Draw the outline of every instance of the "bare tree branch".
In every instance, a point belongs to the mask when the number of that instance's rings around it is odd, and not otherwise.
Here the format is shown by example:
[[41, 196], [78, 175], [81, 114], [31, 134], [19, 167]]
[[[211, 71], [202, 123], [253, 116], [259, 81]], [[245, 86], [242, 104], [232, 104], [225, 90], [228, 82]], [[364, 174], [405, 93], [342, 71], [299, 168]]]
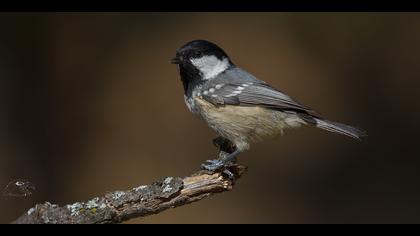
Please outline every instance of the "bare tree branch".
[[[182, 178], [178, 177], [167, 177], [149, 185], [140, 186], [127, 191], [117, 191], [109, 193], [102, 197], [97, 197], [86, 202], [79, 202], [61, 207], [47, 202], [43, 204], [38, 204], [12, 223], [17, 224], [95, 224], [118, 223], [131, 219], [158, 213], [167, 209], [185, 205], [205, 198], [217, 193], [231, 190], [235, 184], [234, 180], [220, 172], [213, 173], [201, 170], [187, 177]], [[246, 167], [235, 164], [228, 168], [237, 180], [246, 171]]]

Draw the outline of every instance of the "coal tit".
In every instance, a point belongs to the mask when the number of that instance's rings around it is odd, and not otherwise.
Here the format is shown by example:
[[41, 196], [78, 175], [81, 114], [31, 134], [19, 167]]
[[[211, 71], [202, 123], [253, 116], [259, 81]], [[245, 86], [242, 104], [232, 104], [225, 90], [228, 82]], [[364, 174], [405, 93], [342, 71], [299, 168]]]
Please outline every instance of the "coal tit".
[[299, 103], [284, 93], [272, 87], [265, 82], [258, 79], [251, 74], [236, 66], [222, 49], [213, 43], [203, 40], [195, 40], [187, 43], [177, 50], [175, 58], [170, 61], [174, 64], [178, 64], [179, 71], [184, 90], [185, 103], [192, 113], [202, 118], [221, 137], [230, 141], [235, 147], [231, 153], [220, 160], [209, 160], [203, 167], [208, 170], [214, 171], [223, 167], [234, 159], [239, 153], [249, 149], [250, 143], [262, 140], [263, 137], [282, 134], [284, 129], [298, 127], [302, 125], [309, 125], [333, 132], [339, 133], [357, 139], [367, 134], [362, 130], [343, 124], [326, 120], [313, 110]]

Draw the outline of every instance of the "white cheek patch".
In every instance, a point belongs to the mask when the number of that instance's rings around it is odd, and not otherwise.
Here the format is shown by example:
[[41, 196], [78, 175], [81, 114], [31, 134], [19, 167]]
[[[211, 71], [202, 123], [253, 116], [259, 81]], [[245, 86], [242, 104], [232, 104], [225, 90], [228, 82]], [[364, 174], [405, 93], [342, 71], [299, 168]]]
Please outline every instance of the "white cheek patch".
[[208, 80], [213, 78], [224, 71], [229, 67], [229, 62], [227, 58], [222, 59], [224, 60], [220, 60], [215, 56], [202, 56], [204, 57], [190, 59], [191, 63], [202, 73], [204, 79]]

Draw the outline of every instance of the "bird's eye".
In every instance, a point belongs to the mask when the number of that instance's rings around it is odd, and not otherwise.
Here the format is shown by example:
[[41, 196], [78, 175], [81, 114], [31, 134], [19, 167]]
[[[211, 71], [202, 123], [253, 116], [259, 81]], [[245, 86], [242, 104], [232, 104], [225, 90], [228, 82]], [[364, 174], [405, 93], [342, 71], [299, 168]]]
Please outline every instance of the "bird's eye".
[[194, 56], [197, 57], [197, 58], [202, 56], [202, 52], [197, 51], [197, 52], [194, 53]]

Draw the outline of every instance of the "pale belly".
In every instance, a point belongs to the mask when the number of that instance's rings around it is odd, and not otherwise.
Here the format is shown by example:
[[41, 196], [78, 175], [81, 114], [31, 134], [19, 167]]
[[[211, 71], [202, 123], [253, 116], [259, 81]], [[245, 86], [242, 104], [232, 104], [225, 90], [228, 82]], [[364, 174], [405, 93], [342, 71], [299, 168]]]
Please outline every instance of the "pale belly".
[[294, 114], [286, 113], [262, 108], [254, 106], [253, 107], [237, 106], [216, 106], [198, 97], [197, 96], [194, 100], [196, 107], [200, 110], [199, 114], [208, 124], [212, 128], [220, 135], [228, 139], [234, 143], [238, 149], [243, 150], [249, 149], [250, 143], [262, 140], [262, 138], [269, 136], [275, 136], [283, 133], [284, 128], [298, 127], [304, 122]]

